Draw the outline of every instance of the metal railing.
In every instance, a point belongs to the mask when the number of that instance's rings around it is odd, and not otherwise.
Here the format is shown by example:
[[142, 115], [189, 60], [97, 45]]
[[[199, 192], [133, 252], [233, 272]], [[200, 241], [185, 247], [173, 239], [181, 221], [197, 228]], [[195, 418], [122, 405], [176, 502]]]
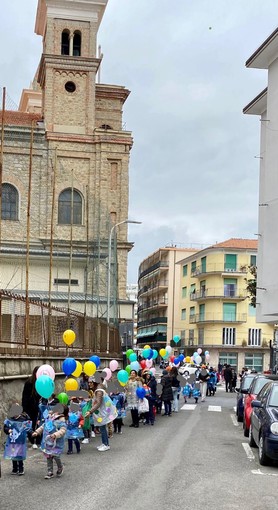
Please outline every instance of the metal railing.
[[209, 322], [214, 323], [218, 322], [219, 323], [242, 323], [247, 321], [247, 314], [238, 314], [236, 315], [232, 313], [230, 314], [214, 313], [210, 312], [212, 313], [199, 314], [195, 314], [190, 316], [189, 319], [189, 323], [193, 324], [194, 323], [204, 323]]

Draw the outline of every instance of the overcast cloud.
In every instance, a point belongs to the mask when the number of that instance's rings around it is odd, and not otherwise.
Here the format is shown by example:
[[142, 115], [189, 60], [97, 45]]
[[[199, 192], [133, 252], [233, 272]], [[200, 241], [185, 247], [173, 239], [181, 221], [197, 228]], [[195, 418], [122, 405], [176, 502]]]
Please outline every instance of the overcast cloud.
[[[104, 55], [101, 73], [101, 82], [126, 86], [131, 92], [124, 109], [124, 122], [127, 129], [133, 131], [134, 143], [130, 163], [130, 219], [141, 220], [143, 225], [129, 225], [129, 240], [136, 244], [129, 256], [129, 283], [137, 282], [138, 263], [158, 248], [174, 243], [178, 246], [202, 246], [234, 237], [254, 238], [257, 230], [259, 159], [259, 117], [242, 115], [242, 110], [267, 84], [267, 73], [263, 70], [246, 69], [244, 63], [277, 26], [277, 0], [173, 0], [109, 0], [99, 34], [99, 39]], [[35, 73], [41, 55], [41, 38], [34, 33], [37, 0], [12, 0], [1, 5], [0, 58], [0, 87], [6, 86], [9, 98], [18, 105], [22, 88], [28, 87]]]

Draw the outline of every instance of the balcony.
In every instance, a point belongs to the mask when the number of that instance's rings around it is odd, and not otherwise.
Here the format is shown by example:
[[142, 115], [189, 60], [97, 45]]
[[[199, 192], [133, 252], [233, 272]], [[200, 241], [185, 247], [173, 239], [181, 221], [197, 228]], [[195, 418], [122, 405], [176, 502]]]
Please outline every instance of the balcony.
[[210, 264], [206, 264], [206, 266], [198, 266], [195, 270], [191, 272], [191, 276], [193, 277], [200, 278], [206, 276], [204, 275], [213, 274], [219, 274], [223, 276], [231, 275], [243, 275], [247, 274], [248, 270], [247, 266], [239, 265], [241, 266], [233, 267], [229, 267], [224, 264], [220, 263], [212, 263]]
[[138, 322], [137, 326], [138, 328], [143, 327], [144, 327], [156, 324], [167, 324], [167, 317], [156, 317], [154, 318], [146, 319], [146, 320]]
[[247, 314], [236, 314], [238, 315], [230, 314], [231, 315], [227, 314], [224, 315], [220, 313], [215, 313], [211, 312], [213, 313], [197, 314], [193, 315], [189, 317], [189, 324], [212, 323], [243, 323], [247, 321]]
[[162, 300], [154, 301], [150, 303], [146, 303], [139, 306], [138, 307], [138, 312], [142, 313], [156, 309], [163, 309], [167, 308], [168, 304], [168, 300], [166, 299]]
[[152, 293], [158, 292], [156, 293], [162, 292], [166, 290], [168, 290], [168, 280], [161, 280], [157, 281], [158, 280], [150, 282], [150, 285], [146, 285], [141, 288], [138, 292], [138, 297], [144, 294], [147, 295], [154, 294]]
[[190, 293], [190, 301], [200, 301], [212, 299], [220, 299], [225, 300], [242, 301], [247, 298], [247, 293], [245, 289], [227, 289], [223, 288], [212, 289], [208, 288]]
[[168, 270], [169, 267], [169, 263], [166, 261], [160, 261], [147, 268], [139, 274], [139, 280], [144, 277], [148, 275], [158, 269], [161, 271]]

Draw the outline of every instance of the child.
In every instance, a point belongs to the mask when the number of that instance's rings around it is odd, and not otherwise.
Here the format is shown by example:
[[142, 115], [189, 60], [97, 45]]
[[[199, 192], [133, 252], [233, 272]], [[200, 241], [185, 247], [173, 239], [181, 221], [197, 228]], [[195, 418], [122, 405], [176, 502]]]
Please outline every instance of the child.
[[84, 419], [83, 427], [84, 440], [83, 438], [82, 444], [88, 444], [89, 442], [91, 427], [90, 416], [86, 416], [87, 412], [91, 410], [92, 405], [92, 401], [91, 399], [88, 399], [84, 400], [80, 403], [81, 407], [81, 412]]
[[63, 470], [63, 465], [60, 458], [63, 451], [66, 432], [67, 430], [66, 419], [68, 415], [68, 407], [58, 404], [49, 412], [46, 410], [44, 414], [45, 421], [32, 435], [35, 437], [42, 434], [41, 450], [43, 451], [47, 459], [47, 473], [44, 478], [47, 479], [53, 478], [53, 460], [55, 460], [57, 467], [57, 477], [61, 477]]
[[197, 405], [198, 401], [198, 398], [201, 396], [200, 385], [199, 381], [196, 381], [196, 382], [192, 384], [192, 395], [194, 399], [195, 397], [195, 402]]
[[26, 452], [27, 448], [26, 444], [28, 431], [32, 430], [32, 422], [27, 414], [23, 412], [23, 408], [19, 404], [14, 404], [10, 410], [8, 418], [4, 422], [4, 431], [8, 436], [5, 447], [4, 458], [12, 460], [12, 470], [11, 474], [20, 476], [24, 475], [24, 461], [26, 458]]
[[77, 453], [79, 454], [81, 449], [80, 446], [80, 439], [84, 439], [83, 424], [84, 426], [84, 418], [82, 415], [80, 404], [78, 403], [78, 399], [73, 398], [70, 406], [68, 417], [67, 428], [67, 433], [66, 437], [68, 440], [68, 449], [67, 454], [69, 455], [73, 453], [73, 441], [74, 441], [76, 448]]
[[193, 387], [192, 389], [192, 385], [187, 382], [185, 386], [184, 386], [182, 390], [182, 394], [184, 398], [184, 402], [187, 403], [187, 398], [190, 398], [192, 393]]
[[125, 413], [124, 405], [125, 399], [125, 397], [123, 393], [119, 392], [115, 392], [110, 395], [112, 401], [116, 407], [118, 414], [117, 418], [114, 419], [113, 423], [114, 433], [122, 434], [122, 431], [121, 431], [123, 423], [123, 419], [122, 419]]

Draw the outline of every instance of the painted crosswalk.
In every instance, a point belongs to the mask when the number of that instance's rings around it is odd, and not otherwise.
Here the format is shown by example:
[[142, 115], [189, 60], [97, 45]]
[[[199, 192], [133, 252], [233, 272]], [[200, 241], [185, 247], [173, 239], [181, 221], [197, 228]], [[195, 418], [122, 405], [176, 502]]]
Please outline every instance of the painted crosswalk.
[[[196, 409], [197, 405], [199, 406], [199, 404], [187, 404], [186, 402], [180, 409], [180, 410], [185, 411], [193, 411]], [[222, 411], [222, 407], [221, 406], [217, 406], [209, 405], [207, 409], [208, 411], [213, 412], [220, 412]]]

